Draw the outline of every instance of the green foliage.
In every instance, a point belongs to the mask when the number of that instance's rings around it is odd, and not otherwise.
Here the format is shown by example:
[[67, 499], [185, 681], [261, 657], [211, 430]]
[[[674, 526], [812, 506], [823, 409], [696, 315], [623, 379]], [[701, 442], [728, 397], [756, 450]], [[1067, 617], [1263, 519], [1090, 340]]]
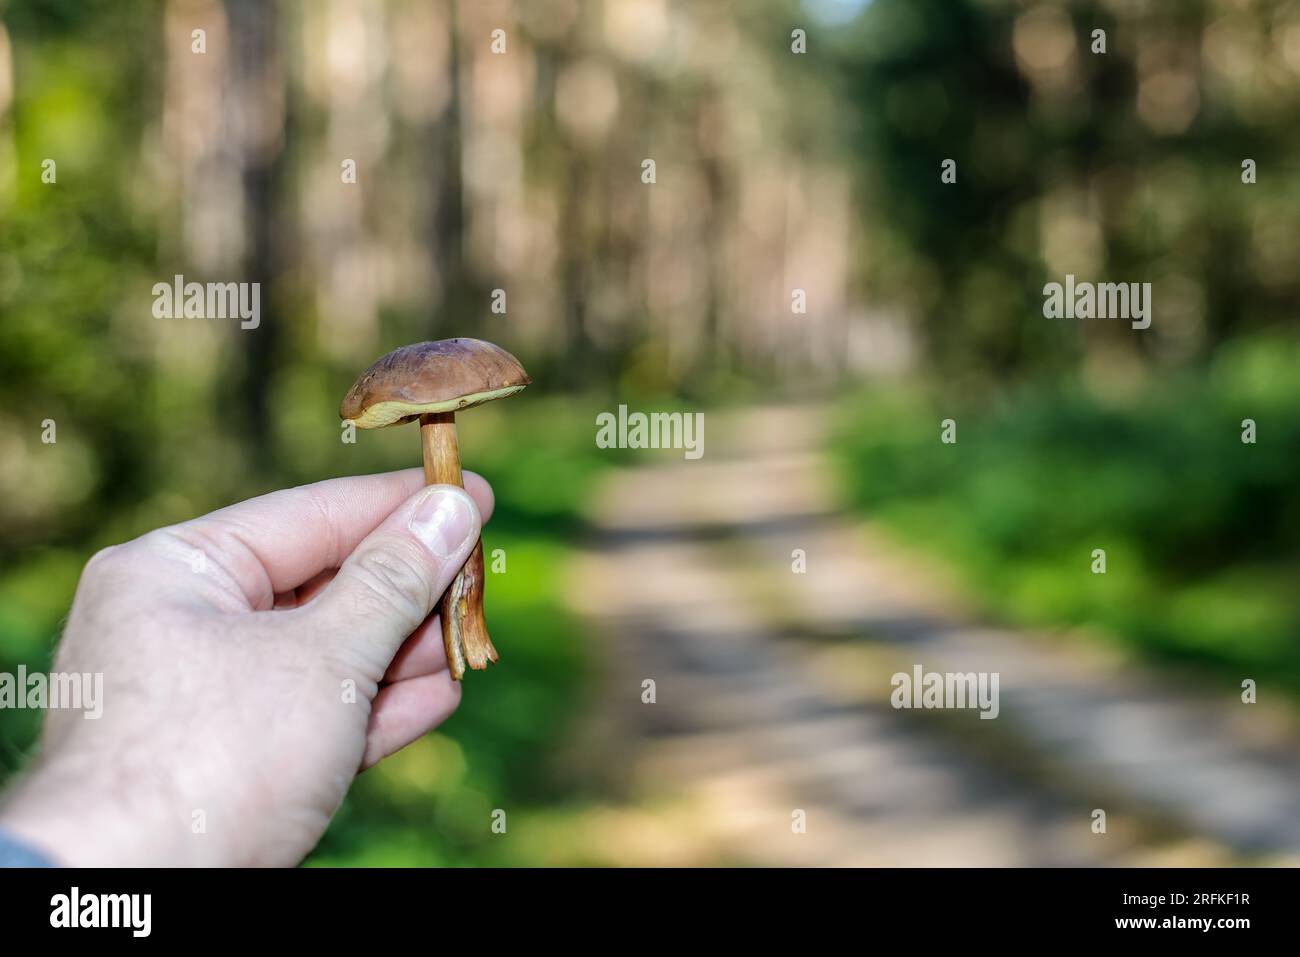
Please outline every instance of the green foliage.
[[[119, 321], [126, 302], [148, 309], [131, 291], [149, 288], [154, 245], [152, 210], [132, 194], [138, 145], [148, 118], [141, 111], [141, 83], [150, 66], [122, 55], [112, 40], [124, 32], [145, 40], [153, 30], [151, 4], [109, 12], [102, 3], [87, 11], [81, 29], [101, 31], [97, 46], [64, 34], [59, 26], [75, 4], [17, 4], [4, 11], [14, 50], [13, 183], [0, 189], [0, 386], [4, 399], [0, 431], [14, 438], [6, 448], [9, 470], [0, 485], [6, 493], [0, 512], [7, 533], [0, 550], [31, 543], [76, 539], [97, 523], [105, 505], [116, 507], [134, 498], [150, 459], [147, 430], [152, 378], [142, 326]], [[48, 417], [58, 422], [62, 469], [56, 475], [39, 441], [39, 424]], [[56, 161], [57, 183], [43, 182], [45, 160]], [[40, 42], [27, 42], [26, 30], [42, 30]]]
[[[1207, 376], [1156, 383], [1122, 402], [1104, 402], [1075, 385], [1025, 388], [981, 409], [919, 391], [863, 394], [853, 401], [839, 427], [835, 448], [847, 494], [862, 512], [896, 529], [905, 540], [954, 560], [989, 611], [1023, 623], [1099, 626], [1136, 649], [1224, 668], [1232, 675], [1266, 675], [1300, 692], [1300, 553], [1300, 498], [1297, 481], [1300, 447], [1300, 350], [1291, 342], [1263, 340], [1227, 349]], [[939, 423], [944, 417], [957, 420], [957, 444], [941, 444]], [[1106, 549], [1107, 574], [1092, 574], [1092, 550]], [[1242, 443], [1242, 419], [1257, 422], [1257, 444]]]

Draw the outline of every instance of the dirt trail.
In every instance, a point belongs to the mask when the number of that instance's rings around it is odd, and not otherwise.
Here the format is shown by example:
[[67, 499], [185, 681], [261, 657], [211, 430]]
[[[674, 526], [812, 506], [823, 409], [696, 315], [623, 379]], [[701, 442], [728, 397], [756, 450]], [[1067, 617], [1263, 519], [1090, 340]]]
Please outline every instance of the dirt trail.
[[[651, 463], [615, 474], [592, 511], [597, 540], [575, 569], [585, 595], [581, 609], [607, 643], [608, 694], [599, 719], [610, 754], [635, 801], [674, 808], [711, 855], [752, 863], [852, 865], [1029, 865], [1294, 863], [1300, 858], [1300, 734], [1289, 711], [1240, 704], [1235, 686], [1196, 690], [1078, 638], [1028, 634], [978, 625], [934, 564], [909, 555], [856, 517], [837, 512], [820, 448], [822, 415], [816, 407], [784, 407], [708, 416], [706, 457], [692, 462], [658, 451]], [[889, 706], [890, 676], [919, 664], [927, 671], [998, 672], [1001, 715], [981, 721], [974, 711], [902, 711]], [[1107, 832], [1092, 833], [1093, 810], [1106, 810]], [[793, 550], [806, 553], [806, 574], [792, 572]], [[655, 703], [642, 703], [644, 679], [655, 680]], [[806, 816], [806, 833], [791, 828], [799, 810]]]

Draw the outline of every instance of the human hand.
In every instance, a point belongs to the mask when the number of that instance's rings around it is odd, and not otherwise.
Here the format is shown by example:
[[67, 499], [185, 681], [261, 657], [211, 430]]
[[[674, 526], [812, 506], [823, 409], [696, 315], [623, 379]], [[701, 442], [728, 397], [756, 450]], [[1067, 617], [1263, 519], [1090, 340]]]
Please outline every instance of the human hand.
[[0, 812], [0, 826], [67, 865], [294, 865], [317, 843], [356, 774], [441, 723], [458, 705], [461, 686], [449, 677], [439, 623], [431, 611], [472, 550], [494, 501], [488, 484], [477, 475], [464, 473], [468, 494], [452, 486], [424, 487], [420, 469], [337, 480], [271, 493], [101, 551], [84, 568], [54, 665], [54, 672], [103, 674], [102, 717], [88, 721], [80, 711], [51, 710], [45, 723], [38, 760]]

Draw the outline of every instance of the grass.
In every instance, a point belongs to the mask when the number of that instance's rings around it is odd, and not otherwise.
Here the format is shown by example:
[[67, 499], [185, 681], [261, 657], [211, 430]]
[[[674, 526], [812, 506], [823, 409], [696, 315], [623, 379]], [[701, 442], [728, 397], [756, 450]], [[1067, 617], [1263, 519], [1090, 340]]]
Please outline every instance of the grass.
[[[1201, 376], [1154, 382], [1140, 392], [1113, 401], [1072, 385], [1037, 386], [978, 407], [943, 399], [936, 390], [873, 391], [847, 402], [835, 433], [834, 451], [844, 492], [851, 504], [907, 542], [948, 559], [990, 616], [1032, 626], [1089, 626], [1146, 655], [1192, 663], [1237, 683], [1247, 677], [1300, 694], [1300, 482], [1300, 351], [1294, 343], [1256, 342], [1234, 347]], [[947, 417], [957, 420], [957, 443], [940, 442], [940, 422]], [[1255, 421], [1256, 443], [1242, 442], [1244, 419]], [[1095, 548], [1105, 551], [1105, 574], [1095, 574]]]

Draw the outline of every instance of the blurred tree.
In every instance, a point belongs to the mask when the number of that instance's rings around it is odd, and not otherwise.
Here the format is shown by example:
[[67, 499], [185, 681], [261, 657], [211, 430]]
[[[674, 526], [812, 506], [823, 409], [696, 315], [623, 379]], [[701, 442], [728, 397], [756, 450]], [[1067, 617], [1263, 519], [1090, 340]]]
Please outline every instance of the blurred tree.
[[262, 319], [255, 329], [241, 330], [242, 367], [233, 391], [255, 462], [265, 470], [271, 462], [272, 411], [269, 400], [274, 377], [281, 360], [276, 351], [284, 337], [279, 333], [283, 318], [276, 305], [287, 298], [288, 290], [281, 289], [291, 225], [288, 202], [290, 185], [283, 161], [285, 131], [290, 122], [287, 85], [283, 69], [280, 15], [278, 7], [255, 0], [225, 0], [230, 35], [228, 122], [241, 173], [242, 205], [246, 218], [244, 252], [238, 270], [244, 281], [260, 285]]

